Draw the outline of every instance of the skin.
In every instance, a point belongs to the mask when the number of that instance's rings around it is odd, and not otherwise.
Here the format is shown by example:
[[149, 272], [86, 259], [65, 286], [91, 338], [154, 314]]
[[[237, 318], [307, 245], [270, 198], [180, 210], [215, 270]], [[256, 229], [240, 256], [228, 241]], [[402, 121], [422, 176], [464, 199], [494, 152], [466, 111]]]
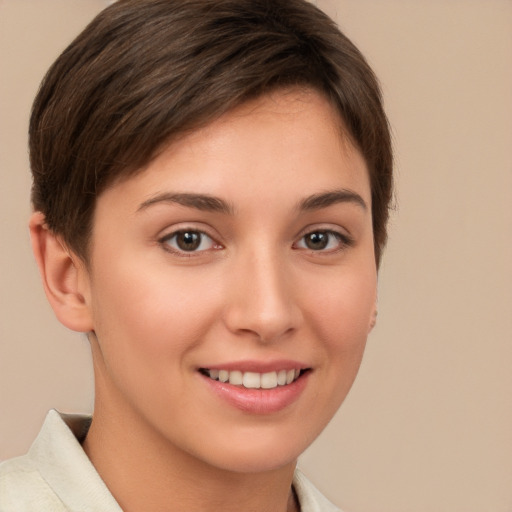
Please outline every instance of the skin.
[[[59, 320], [72, 329], [89, 333], [95, 373], [96, 399], [92, 425], [83, 447], [124, 511], [209, 510], [293, 511], [296, 507], [290, 488], [297, 457], [318, 436], [345, 398], [355, 378], [374, 319], [377, 282], [371, 216], [371, 197], [367, 168], [359, 151], [352, 146], [330, 104], [314, 91], [281, 91], [247, 104], [174, 143], [137, 175], [111, 186], [97, 199], [89, 263], [87, 267], [45, 227], [43, 215], [36, 211], [31, 220], [32, 240], [47, 294]], [[241, 410], [214, 394], [198, 368], [220, 367], [247, 360], [260, 364], [289, 359], [308, 369], [303, 390], [293, 402], [276, 412], [260, 414]], [[197, 251], [183, 251], [175, 232], [204, 233]], [[218, 198], [226, 208], [218, 211], [193, 199], [175, 194], [201, 194]], [[310, 246], [319, 232], [327, 239], [327, 247]]]

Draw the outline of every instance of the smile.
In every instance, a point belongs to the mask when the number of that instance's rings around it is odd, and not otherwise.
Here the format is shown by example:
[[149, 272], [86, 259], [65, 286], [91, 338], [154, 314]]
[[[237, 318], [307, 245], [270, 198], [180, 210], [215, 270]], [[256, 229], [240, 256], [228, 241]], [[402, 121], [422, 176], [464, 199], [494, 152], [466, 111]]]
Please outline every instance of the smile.
[[263, 373], [234, 370], [231, 371], [222, 369], [203, 369], [199, 371], [210, 379], [224, 383], [228, 383], [235, 386], [240, 386], [249, 389], [273, 389], [279, 386], [285, 386], [290, 384], [299, 378], [302, 373], [307, 370], [294, 369], [274, 371]]

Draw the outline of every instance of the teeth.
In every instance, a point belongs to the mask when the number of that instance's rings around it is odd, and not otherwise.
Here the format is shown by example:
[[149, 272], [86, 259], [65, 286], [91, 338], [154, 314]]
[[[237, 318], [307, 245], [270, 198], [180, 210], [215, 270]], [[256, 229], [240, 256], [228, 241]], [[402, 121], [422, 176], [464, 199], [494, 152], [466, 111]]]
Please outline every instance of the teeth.
[[299, 377], [300, 373], [300, 369], [295, 369], [275, 371], [266, 373], [248, 372], [243, 372], [236, 370], [232, 371], [212, 369], [213, 370], [205, 370], [205, 373], [214, 380], [218, 380], [224, 383], [228, 382], [233, 385], [240, 386], [250, 389], [272, 389], [280, 386], [289, 385]]
[[261, 388], [266, 389], [271, 389], [277, 387], [278, 383], [278, 381], [277, 372], [270, 372], [261, 375]]
[[233, 385], [242, 385], [243, 381], [243, 375], [241, 371], [233, 371], [229, 372], [229, 383]]
[[243, 375], [242, 382], [244, 387], [247, 388], [257, 389], [261, 387], [261, 376], [259, 373], [249, 372], [245, 372]]

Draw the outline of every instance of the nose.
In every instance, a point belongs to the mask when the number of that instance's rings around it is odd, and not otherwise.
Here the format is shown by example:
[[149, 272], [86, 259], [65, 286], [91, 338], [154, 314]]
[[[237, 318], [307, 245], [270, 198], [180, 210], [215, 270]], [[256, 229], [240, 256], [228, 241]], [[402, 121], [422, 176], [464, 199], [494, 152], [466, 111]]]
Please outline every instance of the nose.
[[262, 342], [268, 343], [277, 341], [283, 337], [290, 334], [300, 326], [303, 318], [301, 309], [298, 302], [292, 277], [285, 259], [270, 251], [253, 252], [245, 257], [240, 257], [235, 269], [231, 269], [229, 296], [224, 314], [225, 323], [230, 331], [235, 333], [254, 337]]

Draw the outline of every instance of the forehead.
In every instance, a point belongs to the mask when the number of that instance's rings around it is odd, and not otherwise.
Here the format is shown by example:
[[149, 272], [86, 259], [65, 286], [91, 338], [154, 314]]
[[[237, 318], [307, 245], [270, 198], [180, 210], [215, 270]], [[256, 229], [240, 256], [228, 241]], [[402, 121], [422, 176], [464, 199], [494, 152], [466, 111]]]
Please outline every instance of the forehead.
[[[264, 140], [271, 131], [281, 130], [281, 136], [275, 144], [284, 143], [287, 136], [296, 136], [309, 124], [312, 128], [315, 123], [316, 132], [310, 131], [310, 139], [316, 138], [316, 145], [322, 140], [332, 146], [333, 141], [342, 146], [344, 151], [356, 148], [337, 110], [322, 94], [313, 89], [307, 88], [287, 88], [274, 91], [268, 94], [246, 102], [229, 111], [212, 122], [170, 144], [170, 149], [175, 152], [193, 149], [201, 144], [208, 143], [219, 148], [223, 138], [238, 139], [240, 143], [256, 145], [269, 143]], [[249, 125], [253, 128], [249, 131], [244, 129]], [[286, 134], [282, 131], [286, 126]]]
[[151, 195], [171, 189], [177, 192], [213, 193], [220, 196], [234, 194], [242, 201], [255, 194], [270, 199], [276, 191], [291, 197], [294, 191], [299, 194], [312, 187], [319, 191], [345, 185], [356, 189], [370, 205], [368, 172], [363, 158], [351, 141], [335, 108], [320, 94], [314, 91], [292, 89], [278, 91], [243, 104], [225, 114], [213, 122], [173, 141], [149, 164], [139, 172], [108, 188], [101, 196], [114, 196], [133, 197], [140, 201], [151, 199]]

